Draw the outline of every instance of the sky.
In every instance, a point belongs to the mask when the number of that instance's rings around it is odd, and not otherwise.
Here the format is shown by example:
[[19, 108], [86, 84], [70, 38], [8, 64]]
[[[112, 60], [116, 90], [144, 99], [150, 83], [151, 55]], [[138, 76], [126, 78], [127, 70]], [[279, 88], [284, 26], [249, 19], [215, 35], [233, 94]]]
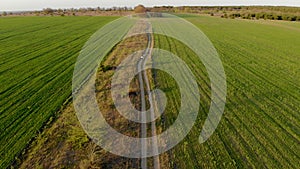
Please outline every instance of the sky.
[[120, 7], [126, 6], [129, 7], [133, 7], [139, 4], [142, 4], [149, 7], [154, 6], [170, 5], [175, 6], [191, 5], [198, 6], [206, 6], [204, 5], [210, 6], [214, 5], [218, 6], [225, 5], [261, 5], [284, 6], [300, 6], [300, 0], [0, 0], [0, 11], [13, 11], [36, 10], [40, 10], [47, 7], [52, 8], [69, 8], [92, 7], [111, 7], [115, 6]]

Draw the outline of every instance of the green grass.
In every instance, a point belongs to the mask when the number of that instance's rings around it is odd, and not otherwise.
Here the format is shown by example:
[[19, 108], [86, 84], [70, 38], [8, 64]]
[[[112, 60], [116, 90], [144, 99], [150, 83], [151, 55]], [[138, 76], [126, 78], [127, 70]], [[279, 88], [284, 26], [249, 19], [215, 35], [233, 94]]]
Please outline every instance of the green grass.
[[[227, 77], [228, 93], [225, 113], [220, 124], [212, 137], [205, 143], [201, 145], [197, 141], [210, 105], [210, 83], [205, 68], [192, 51], [174, 39], [156, 35], [155, 46], [168, 50], [180, 56], [190, 67], [196, 76], [201, 94], [201, 104], [197, 124], [190, 133], [187, 138], [171, 151], [171, 167], [188, 168], [202, 167], [207, 168], [297, 168], [300, 164], [299, 146], [300, 136], [300, 53], [300, 23], [294, 23], [262, 21], [229, 20], [210, 17], [191, 17], [182, 15], [202, 30], [210, 39], [216, 48], [223, 63]], [[157, 75], [158, 87], [165, 91], [169, 100], [168, 104], [175, 105], [166, 109], [166, 126], [170, 126], [177, 117], [179, 90], [167, 90], [174, 87], [174, 81], [162, 72], [158, 71]]]
[[0, 92], [0, 168], [6, 168], [14, 159], [26, 146], [47, 121], [56, 112], [60, 109], [63, 104], [71, 94], [71, 86], [74, 64], [79, 53], [83, 45], [93, 33], [107, 23], [118, 17], [16, 17], [14, 18], [0, 18], [0, 82], [1, 80]]

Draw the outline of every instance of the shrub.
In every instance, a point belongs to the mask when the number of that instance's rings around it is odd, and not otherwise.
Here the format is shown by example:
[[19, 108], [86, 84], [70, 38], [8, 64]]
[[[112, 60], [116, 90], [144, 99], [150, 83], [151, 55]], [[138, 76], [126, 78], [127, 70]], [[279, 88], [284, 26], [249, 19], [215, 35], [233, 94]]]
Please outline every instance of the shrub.
[[296, 21], [297, 20], [297, 16], [292, 16], [290, 20], [292, 21]]
[[248, 14], [246, 18], [247, 19], [251, 19], [251, 14]]
[[236, 13], [232, 15], [235, 17], [241, 17], [241, 14], [240, 13]]
[[265, 19], [265, 15], [267, 15], [265, 13], [261, 13], [260, 16], [261, 19]]
[[256, 14], [256, 19], [259, 20], [260, 19], [260, 15], [258, 14]]
[[228, 18], [228, 16], [226, 12], [224, 15], [224, 18]]
[[100, 70], [104, 72], [112, 70], [115, 70], [116, 68], [116, 67], [108, 65], [107, 66], [103, 65], [100, 65]]
[[287, 20], [286, 21], [290, 20], [290, 16], [286, 15], [284, 15], [283, 18], [283, 20]]
[[283, 20], [282, 16], [280, 15], [278, 15], [277, 18], [277, 20]]

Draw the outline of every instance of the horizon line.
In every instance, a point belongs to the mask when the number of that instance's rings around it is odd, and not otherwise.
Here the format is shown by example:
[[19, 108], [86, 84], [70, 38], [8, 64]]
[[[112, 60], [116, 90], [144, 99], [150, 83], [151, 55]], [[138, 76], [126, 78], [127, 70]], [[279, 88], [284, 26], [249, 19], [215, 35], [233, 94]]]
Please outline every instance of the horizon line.
[[[269, 5], [271, 4], [261, 5], [262, 4], [257, 5], [253, 4], [254, 5], [161, 5], [145, 6], [146, 8], [161, 7], [287, 7], [296, 8], [300, 8], [300, 4], [299, 6], [295, 5]], [[70, 9], [91, 8], [95, 8], [99, 7], [103, 8], [108, 9], [116, 7], [118, 8], [125, 7], [129, 7], [133, 8], [136, 6], [113, 6], [109, 7], [93, 6], [81, 6], [79, 7], [45, 7], [41, 9], [25, 9], [7, 10], [0, 10], [0, 12], [27, 12], [42, 11], [42, 10], [47, 8], [56, 9]], [[144, 4], [139, 4], [142, 5]]]

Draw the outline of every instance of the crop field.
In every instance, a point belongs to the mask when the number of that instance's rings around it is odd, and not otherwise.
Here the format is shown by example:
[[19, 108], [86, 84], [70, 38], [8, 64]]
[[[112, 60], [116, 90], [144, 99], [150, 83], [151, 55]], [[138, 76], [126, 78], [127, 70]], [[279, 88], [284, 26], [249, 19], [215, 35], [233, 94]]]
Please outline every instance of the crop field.
[[[194, 74], [197, 74], [197, 80], [201, 96], [201, 106], [197, 124], [187, 138], [170, 153], [171, 168], [192, 168], [196, 166], [207, 168], [289, 168], [298, 168], [300, 159], [299, 153], [300, 129], [299, 123], [300, 101], [300, 44], [299, 23], [293, 23], [262, 21], [251, 22], [247, 21], [215, 19], [206, 17], [183, 16], [201, 29], [212, 41], [219, 53], [224, 65], [228, 84], [228, 92], [225, 113], [215, 133], [203, 146], [198, 143], [198, 137], [210, 105], [210, 84], [205, 68], [192, 51], [176, 40], [162, 36], [156, 36], [156, 47], [171, 51], [181, 57], [190, 67]], [[165, 72], [157, 71], [156, 76], [159, 88], [166, 92], [171, 106], [165, 111], [167, 127], [175, 121], [178, 110], [180, 94], [178, 90], [168, 90], [177, 86]]]
[[[129, 166], [137, 166], [139, 160], [135, 159], [131, 160], [111, 154], [106, 152], [90, 140], [82, 128], [77, 118], [73, 104], [68, 104], [63, 110], [53, 125], [43, 131], [38, 137], [31, 145], [28, 153], [24, 155], [21, 165], [17, 168], [74, 168], [78, 167], [85, 168], [102, 167], [109, 166], [113, 168], [126, 168]], [[131, 123], [120, 115], [116, 109], [111, 106], [113, 102], [110, 96], [111, 79], [114, 73], [113, 67], [117, 67], [124, 58], [134, 51], [144, 49], [146, 43], [141, 43], [146, 41], [147, 39], [144, 34], [143, 36], [137, 36], [133, 38], [129, 38], [117, 45], [101, 64], [97, 74], [97, 80], [95, 83], [97, 98], [100, 107], [108, 123], [119, 131], [131, 136], [139, 136], [139, 125], [136, 123]], [[136, 93], [138, 89], [138, 82], [137, 79], [132, 81], [131, 86], [130, 93]], [[140, 101], [140, 97], [132, 95], [131, 100], [135, 107], [139, 107]]]
[[86, 40], [97, 30], [107, 23], [117, 18], [115, 17], [35, 17], [14, 17], [10, 18], [0, 18], [0, 76], [1, 80], [0, 93], [0, 154], [0, 168], [4, 168], [12, 162], [15, 156], [19, 154], [42, 127], [48, 122], [49, 118], [59, 111], [64, 103], [71, 96], [71, 83], [74, 64], [79, 53]]
[[[160, 155], [160, 166], [164, 168], [299, 168], [300, 164], [300, 84], [300, 23], [258, 20], [254, 21], [191, 15], [178, 15], [191, 22], [205, 33], [212, 42], [219, 54], [223, 64], [227, 78], [227, 99], [225, 111], [218, 128], [209, 140], [203, 144], [199, 144], [198, 139], [210, 106], [210, 82], [205, 67], [193, 52], [182, 43], [172, 38], [154, 34], [154, 47], [167, 50], [179, 56], [189, 67], [196, 77], [201, 97], [199, 113], [196, 124], [186, 138], [171, 150]], [[72, 104], [68, 102], [71, 92], [72, 74], [75, 61], [84, 42], [98, 29], [117, 17], [21, 17], [0, 19], [0, 75], [1, 80], [0, 93], [0, 122], [1, 126], [0, 141], [0, 168], [5, 168], [9, 166], [17, 155], [21, 153], [33, 137], [37, 138], [29, 148], [25, 161], [21, 161], [21, 168], [64, 168], [72, 168], [78, 165], [84, 168], [99, 166], [103, 167], [118, 166], [118, 159], [122, 168], [131, 168], [140, 162], [113, 156], [91, 142], [82, 130], [76, 117]], [[120, 131], [134, 135], [138, 135], [136, 125], [130, 124], [119, 116], [111, 102], [110, 94], [108, 90], [110, 86], [108, 79], [114, 74], [113, 68], [106, 71], [100, 69], [116, 66], [121, 62], [119, 55], [125, 55], [131, 53], [134, 47], [139, 49], [147, 45], [133, 42], [129, 40], [121, 43], [127, 43], [130, 48], [123, 44], [113, 50], [104, 62], [104, 67], [99, 68], [96, 85], [98, 103], [106, 110], [105, 116], [109, 122], [120, 127]], [[156, 122], [158, 133], [164, 131], [176, 120], [180, 103], [180, 94], [175, 81], [170, 75], [158, 70], [148, 71], [152, 88], [158, 88], [165, 92], [168, 102], [166, 110], [161, 118]], [[59, 115], [58, 119], [50, 124], [49, 120], [55, 113]], [[132, 86], [133, 93], [138, 93], [137, 84], [134, 80]], [[135, 38], [143, 42], [147, 41], [143, 35]], [[49, 126], [42, 133], [37, 134], [45, 125]], [[132, 97], [138, 102], [137, 96]], [[43, 160], [47, 161], [45, 166]]]

